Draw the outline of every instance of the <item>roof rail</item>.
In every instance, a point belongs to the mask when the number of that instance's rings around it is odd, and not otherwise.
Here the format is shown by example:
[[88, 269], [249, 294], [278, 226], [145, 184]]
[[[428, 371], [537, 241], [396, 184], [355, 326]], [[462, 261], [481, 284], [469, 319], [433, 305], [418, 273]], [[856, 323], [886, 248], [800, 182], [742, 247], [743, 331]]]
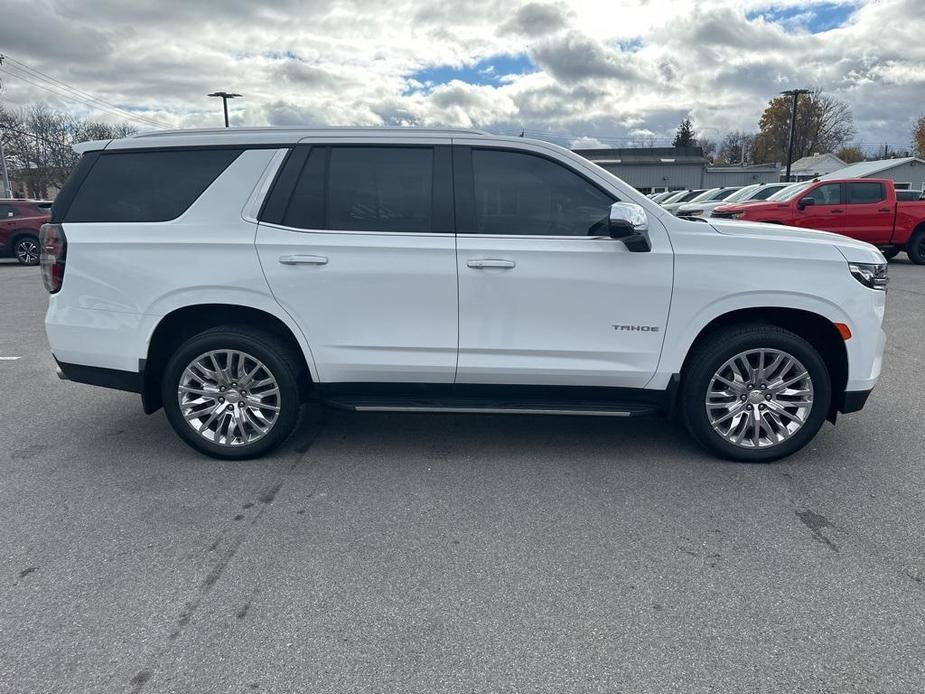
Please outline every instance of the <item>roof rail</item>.
[[132, 139], [153, 138], [168, 136], [235, 135], [254, 133], [275, 133], [358, 132], [378, 131], [401, 132], [415, 132], [425, 134], [467, 134], [490, 135], [488, 132], [471, 128], [437, 127], [361, 126], [282, 127], [269, 127], [200, 128], [161, 130], [138, 133], [128, 137]]

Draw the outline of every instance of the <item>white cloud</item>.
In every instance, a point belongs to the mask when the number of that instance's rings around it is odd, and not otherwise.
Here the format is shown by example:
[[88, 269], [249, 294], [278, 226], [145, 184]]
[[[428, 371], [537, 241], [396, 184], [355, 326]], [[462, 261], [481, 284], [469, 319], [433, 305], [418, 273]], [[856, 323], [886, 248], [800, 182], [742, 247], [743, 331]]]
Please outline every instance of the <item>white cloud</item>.
[[[920, 0], [845, 0], [853, 15], [842, 27], [814, 35], [800, 28], [821, 0], [704, 0], [692, 6], [689, 0], [556, 0], [443, 2], [410, 0], [398, 4], [359, 0], [349, 3], [285, 0], [267, 7], [244, 0], [188, 2], [126, 3], [116, 0], [7, 0], [0, 25], [0, 46], [13, 57], [82, 90], [156, 120], [185, 127], [220, 124], [220, 104], [205, 93], [227, 88], [245, 95], [231, 104], [234, 124], [446, 124], [553, 134], [566, 143], [583, 137], [616, 144], [641, 137], [671, 138], [679, 120], [689, 114], [711, 137], [730, 129], [753, 130], [767, 100], [789, 86], [820, 86], [851, 105], [862, 142], [908, 143], [910, 122], [925, 106], [925, 23]], [[482, 79], [492, 74], [484, 59], [500, 55], [528, 55], [536, 71], [485, 84], [450, 79], [425, 90], [412, 76], [424, 67], [480, 65]], [[58, 107], [85, 108], [1, 72], [4, 103], [16, 105], [44, 99]], [[754, 14], [787, 9], [787, 19], [777, 23]]]

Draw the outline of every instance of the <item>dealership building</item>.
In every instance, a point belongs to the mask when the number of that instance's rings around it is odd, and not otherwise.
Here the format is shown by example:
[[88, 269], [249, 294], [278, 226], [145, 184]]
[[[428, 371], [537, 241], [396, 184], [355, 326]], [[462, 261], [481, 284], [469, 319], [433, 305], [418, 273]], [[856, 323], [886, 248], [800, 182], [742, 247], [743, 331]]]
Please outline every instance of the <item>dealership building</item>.
[[704, 156], [700, 147], [657, 147], [652, 148], [596, 149], [574, 149], [576, 153], [595, 163], [644, 193], [663, 191], [749, 185], [755, 183], [777, 182], [780, 178], [780, 168], [776, 164], [740, 166], [712, 166]]

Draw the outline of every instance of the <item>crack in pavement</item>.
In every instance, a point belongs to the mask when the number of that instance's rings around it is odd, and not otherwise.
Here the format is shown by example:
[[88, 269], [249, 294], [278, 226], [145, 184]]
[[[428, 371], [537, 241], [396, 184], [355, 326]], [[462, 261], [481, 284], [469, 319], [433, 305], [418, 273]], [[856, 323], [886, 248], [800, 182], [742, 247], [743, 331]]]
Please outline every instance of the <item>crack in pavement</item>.
[[[250, 529], [255, 526], [266, 511], [273, 503], [288, 476], [297, 468], [319, 436], [325, 424], [324, 418], [320, 417], [296, 436], [300, 439], [294, 446], [295, 454], [290, 464], [284, 468], [275, 481], [260, 488], [254, 496], [260, 504], [251, 521], [222, 529], [206, 551], [211, 554], [224, 544], [224, 549], [196, 590], [195, 595], [188, 601], [178, 617], [174, 630], [168, 635], [166, 643], [156, 651], [153, 659], [156, 664], [174, 642], [179, 638], [199, 609], [202, 603], [219, 580], [247, 537]], [[128, 680], [134, 694], [139, 694], [156, 672], [157, 667], [145, 667]], [[250, 605], [249, 601], [236, 615], [242, 621]], [[249, 501], [241, 505], [246, 510], [256, 507], [255, 502]], [[244, 516], [238, 513], [232, 521], [244, 520]]]

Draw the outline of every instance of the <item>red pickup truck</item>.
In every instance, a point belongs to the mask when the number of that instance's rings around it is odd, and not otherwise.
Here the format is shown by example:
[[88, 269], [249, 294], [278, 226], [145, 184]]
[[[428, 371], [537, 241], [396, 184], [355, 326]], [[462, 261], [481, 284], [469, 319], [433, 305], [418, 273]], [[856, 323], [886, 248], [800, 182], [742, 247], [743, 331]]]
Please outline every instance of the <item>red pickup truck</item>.
[[725, 205], [716, 209], [712, 217], [771, 223], [829, 231], [867, 242], [879, 247], [888, 259], [905, 250], [914, 264], [925, 264], [925, 201], [898, 201], [893, 181], [886, 179], [866, 179], [851, 179], [818, 180], [795, 184], [782, 190], [764, 202]]

